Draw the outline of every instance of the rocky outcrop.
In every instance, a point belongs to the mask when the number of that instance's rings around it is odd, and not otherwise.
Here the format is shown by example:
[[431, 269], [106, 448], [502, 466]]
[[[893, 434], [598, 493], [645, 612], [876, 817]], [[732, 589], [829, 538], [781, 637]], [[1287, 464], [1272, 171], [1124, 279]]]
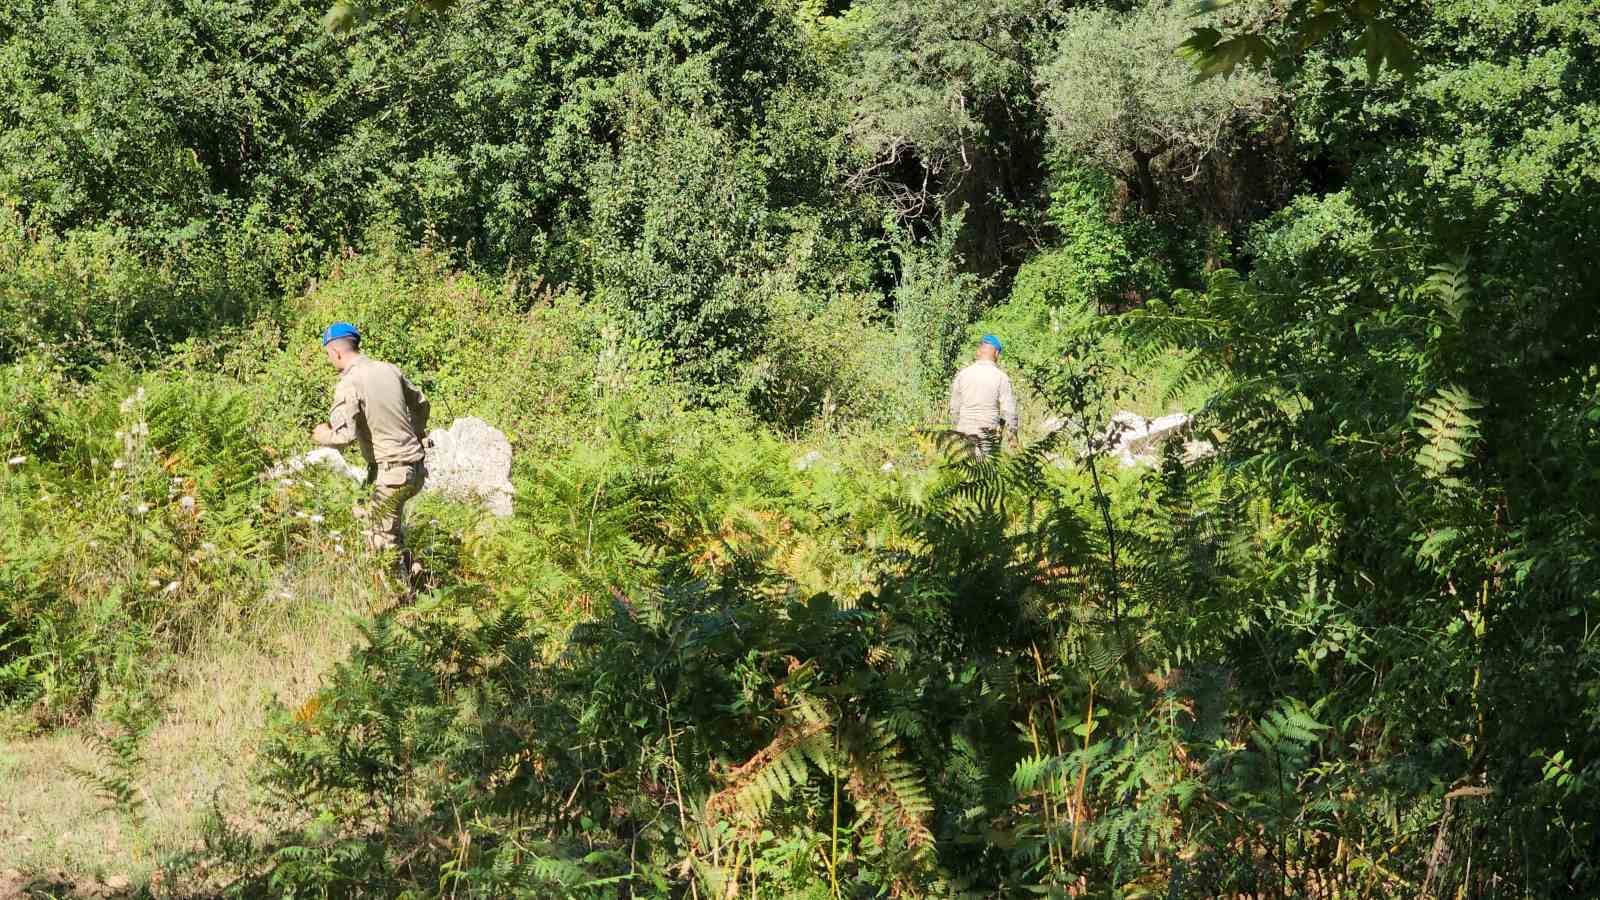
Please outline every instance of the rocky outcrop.
[[1183, 439], [1183, 458], [1187, 463], [1212, 455], [1215, 449], [1209, 441], [1187, 439], [1187, 432], [1193, 420], [1187, 413], [1179, 412], [1152, 419], [1127, 411], [1120, 411], [1113, 416], [1106, 435], [1110, 455], [1115, 455], [1124, 467], [1159, 466], [1161, 445], [1169, 439]]
[[482, 503], [491, 514], [500, 517], [511, 516], [513, 508], [513, 487], [511, 482], [512, 448], [505, 434], [482, 420], [474, 417], [466, 417], [454, 421], [448, 430], [433, 430], [429, 435], [432, 445], [427, 452], [427, 478], [422, 491]]
[[[478, 418], [466, 417], [454, 421], [448, 429], [430, 431], [426, 458], [427, 478], [421, 491], [481, 504], [498, 518], [512, 515], [514, 490], [510, 480], [512, 457], [511, 444], [504, 433]], [[349, 463], [339, 449], [320, 447], [275, 466], [266, 475], [273, 480], [286, 479], [319, 467], [358, 481], [366, 480], [366, 468]]]
[[338, 449], [331, 447], [320, 447], [303, 454], [292, 458], [274, 467], [266, 473], [266, 477], [275, 480], [290, 478], [307, 470], [322, 467], [356, 481], [364, 481], [366, 477], [366, 468], [349, 463]]

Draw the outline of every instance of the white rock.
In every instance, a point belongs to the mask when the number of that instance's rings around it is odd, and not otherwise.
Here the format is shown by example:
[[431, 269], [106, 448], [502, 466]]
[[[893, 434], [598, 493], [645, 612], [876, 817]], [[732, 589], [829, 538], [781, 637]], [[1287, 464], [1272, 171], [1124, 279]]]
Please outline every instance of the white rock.
[[[1158, 452], [1160, 444], [1168, 438], [1180, 436], [1192, 421], [1192, 417], [1182, 411], [1151, 420], [1130, 411], [1120, 411], [1114, 415], [1105, 436], [1110, 445], [1108, 452], [1116, 456], [1124, 467], [1159, 465]], [[1185, 449], [1189, 450], [1188, 443], [1203, 444], [1207, 442], [1186, 442]]]
[[[454, 420], [448, 429], [435, 429], [427, 435], [432, 445], [426, 452], [427, 477], [421, 492], [481, 503], [496, 517], [511, 516], [513, 489], [510, 479], [512, 454], [510, 442], [504, 433], [475, 416]], [[287, 476], [320, 466], [359, 482], [366, 480], [366, 468], [349, 463], [337, 448], [320, 447], [281, 463], [265, 473], [266, 477], [287, 482]]]
[[289, 459], [270, 470], [267, 476], [282, 481], [286, 476], [319, 466], [325, 467], [338, 474], [342, 474], [354, 480], [364, 482], [366, 477], [365, 469], [349, 463], [338, 449], [331, 447], [319, 447], [299, 456]]
[[423, 491], [482, 503], [496, 517], [509, 517], [513, 510], [513, 487], [511, 482], [512, 450], [507, 435], [478, 418], [466, 417], [454, 421], [448, 430], [435, 430], [428, 434], [433, 446], [427, 451], [427, 477]]

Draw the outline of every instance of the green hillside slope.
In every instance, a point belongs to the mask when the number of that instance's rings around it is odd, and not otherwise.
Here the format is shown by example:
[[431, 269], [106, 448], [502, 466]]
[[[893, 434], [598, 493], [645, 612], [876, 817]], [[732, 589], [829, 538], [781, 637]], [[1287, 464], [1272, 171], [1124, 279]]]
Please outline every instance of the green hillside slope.
[[[0, 14], [0, 895], [189, 897], [1568, 897], [1600, 894], [1600, 264], [1600, 22], [1588, 0], [1391, 0], [1326, 4], [893, 0], [412, 2], [18, 0]], [[409, 574], [363, 539], [375, 511], [366, 486], [327, 469], [284, 470], [328, 416], [335, 380], [318, 335], [336, 320], [358, 325], [365, 353], [396, 365], [430, 398], [434, 428], [474, 416], [504, 432], [513, 450], [514, 515], [428, 492], [407, 506]], [[950, 432], [950, 381], [992, 333], [1021, 406], [1016, 438]]]

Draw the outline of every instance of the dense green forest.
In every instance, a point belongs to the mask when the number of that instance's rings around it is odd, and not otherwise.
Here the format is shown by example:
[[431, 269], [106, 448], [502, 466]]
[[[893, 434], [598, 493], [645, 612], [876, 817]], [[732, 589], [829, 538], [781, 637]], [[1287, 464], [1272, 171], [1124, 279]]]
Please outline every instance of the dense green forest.
[[[1600, 897], [1600, 11], [1591, 0], [984, 0], [362, 0], [10, 0], [0, 18], [0, 893], [205, 897]], [[327, 416], [333, 381], [317, 337], [334, 320], [348, 320], [431, 396], [436, 424], [475, 415], [507, 433], [515, 450], [513, 517], [429, 494], [412, 504], [409, 542], [428, 575], [415, 595], [359, 542], [361, 486], [329, 472], [265, 478]], [[944, 430], [949, 381], [984, 333], [998, 334], [1024, 410], [1020, 444], [976, 455]], [[1118, 414], [1194, 416], [1142, 466], [1118, 461]]]

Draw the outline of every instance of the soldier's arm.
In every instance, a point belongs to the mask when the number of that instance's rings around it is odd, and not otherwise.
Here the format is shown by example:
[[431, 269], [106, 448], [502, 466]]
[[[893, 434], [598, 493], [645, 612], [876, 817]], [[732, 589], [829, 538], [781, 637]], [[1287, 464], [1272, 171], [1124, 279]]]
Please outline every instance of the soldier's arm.
[[961, 377], [959, 373], [952, 381], [948, 410], [950, 427], [954, 428], [959, 424], [962, 401]]
[[431, 410], [431, 405], [425, 394], [406, 378], [402, 375], [402, 386], [409, 413], [419, 438], [427, 435]]
[[341, 385], [340, 389], [336, 389], [334, 402], [327, 422], [319, 424], [312, 434], [313, 441], [324, 446], [343, 447], [357, 440], [356, 421], [361, 412], [359, 398]]

